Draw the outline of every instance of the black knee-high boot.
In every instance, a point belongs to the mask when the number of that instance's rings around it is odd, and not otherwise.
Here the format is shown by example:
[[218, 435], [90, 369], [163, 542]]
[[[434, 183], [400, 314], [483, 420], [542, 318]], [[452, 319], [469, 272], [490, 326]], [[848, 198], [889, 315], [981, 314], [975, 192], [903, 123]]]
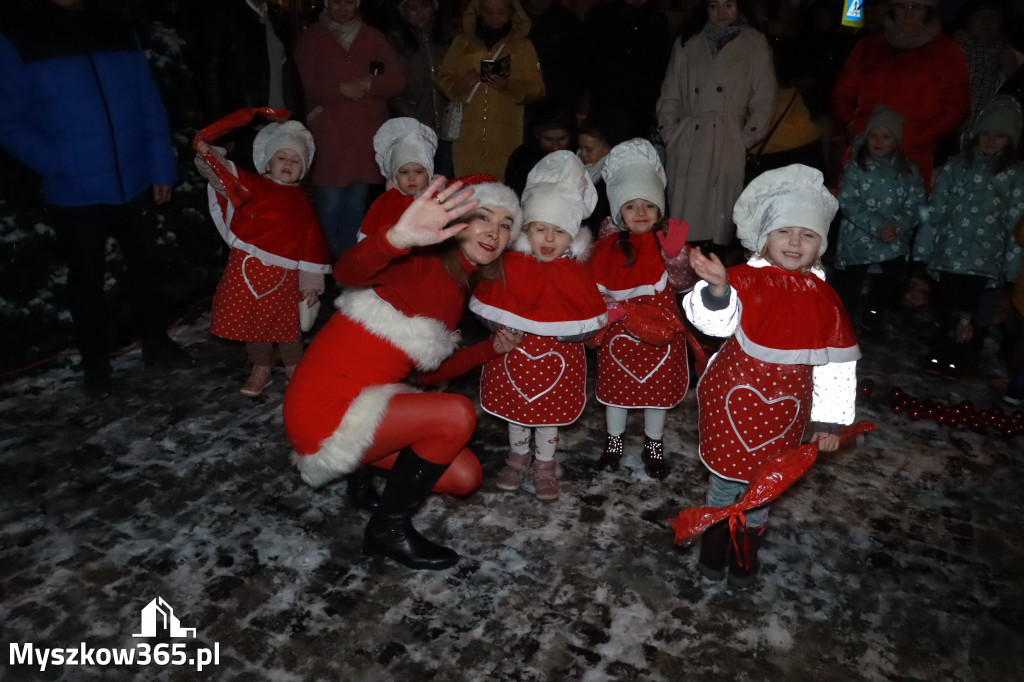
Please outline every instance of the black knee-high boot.
[[759, 570], [758, 552], [766, 532], [767, 526], [752, 528], [745, 528], [742, 532], [742, 536], [738, 534], [737, 539], [740, 554], [745, 556], [736, 556], [736, 551], [731, 559], [728, 580], [728, 585], [733, 588], [745, 589], [753, 585]]
[[458, 562], [459, 555], [450, 549], [431, 542], [418, 533], [412, 524], [411, 517], [430, 493], [432, 488], [449, 466], [430, 462], [419, 457], [408, 447], [402, 450], [396, 459], [381, 497], [378, 508], [372, 514], [364, 533], [363, 552], [369, 555], [389, 557], [411, 568], [436, 570], [450, 567]]
[[731, 540], [728, 521], [722, 521], [708, 528], [701, 537], [700, 557], [697, 569], [703, 576], [711, 580], [721, 580], [725, 575], [726, 564]]
[[347, 476], [347, 493], [350, 503], [358, 509], [369, 510], [375, 510], [379, 506], [380, 498], [374, 485], [373, 479], [376, 472], [375, 468], [368, 465], [362, 465], [353, 472]]

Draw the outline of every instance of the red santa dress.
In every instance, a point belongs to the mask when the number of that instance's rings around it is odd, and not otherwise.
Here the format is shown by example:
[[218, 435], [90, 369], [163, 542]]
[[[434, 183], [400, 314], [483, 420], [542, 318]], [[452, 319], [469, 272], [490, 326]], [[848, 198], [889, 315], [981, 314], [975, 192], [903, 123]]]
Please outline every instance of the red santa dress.
[[583, 337], [594, 333], [607, 324], [606, 307], [591, 276], [582, 264], [571, 258], [561, 258], [544, 264], [531, 255], [510, 251], [504, 259], [505, 277], [503, 281], [487, 280], [478, 285], [469, 304], [470, 309], [480, 317], [493, 323], [524, 332], [523, 340], [514, 350], [485, 364], [481, 377], [481, 406], [489, 413], [511, 422], [530, 427], [567, 425], [578, 419], [586, 403], [586, 357], [582, 343], [562, 341], [557, 337]]
[[372, 203], [361, 223], [357, 236], [357, 240], [361, 240], [379, 231], [384, 231], [396, 224], [403, 213], [414, 200], [414, 197], [405, 194], [395, 186], [382, 194]]
[[[665, 345], [656, 346], [636, 338], [627, 331], [624, 320], [613, 323], [602, 339], [598, 351], [597, 399], [603, 404], [615, 407], [668, 409], [678, 404], [685, 395], [689, 383], [686, 340], [678, 335]], [[616, 300], [657, 306], [678, 319], [679, 315], [674, 290], [669, 286], [668, 277], [654, 233], [629, 234], [628, 241], [634, 255], [634, 263], [626, 268], [627, 259], [619, 244], [619, 235], [612, 235], [599, 240], [594, 246], [589, 267], [601, 293]]]
[[[334, 276], [348, 287], [336, 302], [337, 312], [313, 340], [288, 385], [283, 402], [284, 427], [294, 450], [293, 461], [306, 482], [316, 487], [351, 472], [359, 465], [393, 396], [416, 390], [402, 382], [414, 367], [427, 372], [437, 369], [454, 351], [460, 338], [456, 328], [464, 310], [466, 295], [444, 269], [441, 259], [431, 250], [397, 250], [387, 240], [384, 232], [377, 232], [349, 249], [338, 259]], [[489, 340], [463, 351], [486, 350], [492, 346]], [[476, 268], [460, 255], [460, 262], [468, 274]], [[492, 350], [480, 360], [489, 360], [497, 354]]]
[[210, 332], [223, 338], [249, 342], [296, 342], [299, 338], [299, 270], [323, 275], [331, 271], [330, 256], [316, 214], [300, 187], [276, 182], [272, 179], [235, 168], [239, 178], [252, 194], [239, 206], [234, 206], [210, 186], [208, 190], [210, 213], [219, 232], [231, 249], [227, 266], [215, 292]]
[[852, 423], [856, 393], [855, 364], [860, 355], [853, 328], [837, 295], [819, 274], [781, 270], [758, 258], [750, 263], [728, 268], [729, 284], [734, 293], [726, 310], [709, 313], [700, 300], [707, 283], [702, 281], [684, 301], [685, 312], [702, 331], [719, 336], [733, 333], [713, 358], [698, 384], [700, 457], [709, 470], [724, 478], [746, 483], [763, 462], [772, 456], [799, 446], [808, 418], [829, 423]]

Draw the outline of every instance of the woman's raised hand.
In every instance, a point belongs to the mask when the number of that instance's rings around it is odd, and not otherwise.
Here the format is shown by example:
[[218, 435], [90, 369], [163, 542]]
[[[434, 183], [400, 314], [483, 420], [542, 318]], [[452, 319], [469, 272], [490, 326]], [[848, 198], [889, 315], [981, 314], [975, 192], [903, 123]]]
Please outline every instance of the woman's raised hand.
[[404, 212], [397, 223], [386, 232], [387, 240], [397, 249], [404, 250], [419, 246], [427, 246], [439, 243], [455, 235], [466, 227], [466, 223], [453, 223], [451, 222], [476, 207], [480, 201], [471, 198], [473, 191], [470, 187], [464, 189], [461, 181], [444, 188], [445, 178], [438, 175], [426, 189]]

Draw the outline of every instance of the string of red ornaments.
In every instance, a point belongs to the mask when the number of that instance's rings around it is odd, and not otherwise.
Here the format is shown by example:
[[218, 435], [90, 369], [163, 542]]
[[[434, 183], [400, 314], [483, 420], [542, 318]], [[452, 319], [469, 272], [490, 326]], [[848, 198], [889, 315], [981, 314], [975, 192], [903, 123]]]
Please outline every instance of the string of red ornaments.
[[[969, 429], [978, 433], [984, 433], [990, 428], [1000, 435], [1008, 438], [1024, 435], [1024, 410], [1019, 409], [1008, 415], [999, 405], [978, 410], [970, 400], [964, 400], [954, 405], [931, 399], [920, 400], [905, 393], [901, 388], [893, 387], [889, 392], [891, 403], [891, 410], [894, 414], [903, 415], [914, 421], [930, 419], [942, 426]], [[858, 400], [867, 401], [874, 389], [874, 382], [870, 379], [865, 379], [858, 383]]]

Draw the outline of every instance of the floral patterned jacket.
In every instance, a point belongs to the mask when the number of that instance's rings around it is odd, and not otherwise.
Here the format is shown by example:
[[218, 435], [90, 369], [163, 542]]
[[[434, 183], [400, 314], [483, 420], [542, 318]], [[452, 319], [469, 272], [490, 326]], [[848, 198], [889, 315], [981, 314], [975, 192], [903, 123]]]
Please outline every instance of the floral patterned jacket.
[[[838, 198], [842, 215], [835, 261], [837, 268], [843, 269], [849, 266], [879, 263], [909, 255], [913, 229], [921, 220], [921, 210], [925, 207], [924, 182], [916, 166], [911, 162], [911, 174], [897, 175], [894, 156], [886, 159], [869, 158], [866, 163], [867, 169], [862, 169], [852, 157], [844, 171]], [[879, 231], [887, 222], [897, 226], [896, 238], [887, 243], [879, 237]]]
[[961, 154], [952, 158], [938, 172], [932, 189], [930, 211], [914, 243], [914, 257], [926, 263], [930, 276], [939, 277], [942, 272], [977, 275], [987, 277], [993, 287], [1018, 278], [1022, 248], [1012, 240], [1014, 227], [1024, 211], [1024, 165], [1015, 162], [995, 175], [990, 171], [988, 158]]

